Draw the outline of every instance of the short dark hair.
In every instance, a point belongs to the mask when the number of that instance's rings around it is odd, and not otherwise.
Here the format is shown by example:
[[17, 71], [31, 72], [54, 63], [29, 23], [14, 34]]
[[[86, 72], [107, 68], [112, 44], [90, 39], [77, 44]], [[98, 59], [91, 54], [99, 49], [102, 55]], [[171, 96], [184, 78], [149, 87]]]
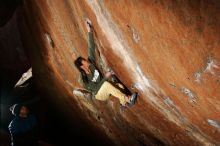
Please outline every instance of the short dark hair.
[[81, 74], [82, 79], [84, 83], [88, 82], [88, 79], [85, 72], [81, 67], [82, 66], [82, 62], [83, 60], [86, 61], [86, 59], [80, 56], [80, 57], [77, 58], [74, 62], [74, 63], [76, 67], [79, 71]]
[[80, 67], [82, 66], [82, 61], [85, 60], [86, 60], [86, 59], [80, 56], [80, 57], [77, 58], [74, 62], [74, 63], [78, 70], [79, 69], [80, 71]]

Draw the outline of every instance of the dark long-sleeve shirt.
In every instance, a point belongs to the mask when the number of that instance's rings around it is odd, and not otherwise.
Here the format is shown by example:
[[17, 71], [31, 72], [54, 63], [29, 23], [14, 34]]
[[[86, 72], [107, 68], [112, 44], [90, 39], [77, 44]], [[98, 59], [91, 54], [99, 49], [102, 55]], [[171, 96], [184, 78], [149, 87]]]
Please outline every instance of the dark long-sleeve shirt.
[[88, 82], [84, 82], [84, 85], [86, 89], [90, 91], [94, 94], [96, 94], [102, 85], [106, 80], [107, 79], [103, 77], [101, 73], [97, 68], [95, 64], [96, 60], [95, 53], [95, 45], [94, 41], [93, 34], [94, 33], [90, 32], [88, 34], [88, 57], [91, 62], [90, 61], [90, 66], [89, 66], [91, 73], [89, 74], [87, 74]]

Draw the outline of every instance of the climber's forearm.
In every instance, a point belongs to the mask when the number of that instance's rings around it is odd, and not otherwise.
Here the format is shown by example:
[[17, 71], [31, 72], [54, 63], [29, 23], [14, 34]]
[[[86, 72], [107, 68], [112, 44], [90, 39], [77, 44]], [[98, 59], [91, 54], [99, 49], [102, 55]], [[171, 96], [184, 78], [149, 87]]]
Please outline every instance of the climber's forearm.
[[95, 46], [94, 42], [93, 33], [92, 32], [88, 32], [88, 52], [89, 54], [88, 55], [90, 60], [95, 62]]

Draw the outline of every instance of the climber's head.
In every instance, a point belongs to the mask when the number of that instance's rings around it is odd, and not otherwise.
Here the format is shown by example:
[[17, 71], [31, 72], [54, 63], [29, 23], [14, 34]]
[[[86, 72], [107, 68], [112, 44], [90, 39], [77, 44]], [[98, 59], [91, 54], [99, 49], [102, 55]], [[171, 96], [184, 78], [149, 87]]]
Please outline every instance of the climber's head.
[[80, 72], [81, 74], [82, 79], [84, 83], [89, 81], [88, 80], [88, 79], [86, 75], [85, 68], [86, 68], [90, 65], [90, 61], [85, 59], [86, 58], [80, 57], [78, 57], [74, 62], [75, 65]]
[[78, 57], [74, 62], [75, 65], [79, 71], [83, 70], [83, 69], [88, 67], [90, 64], [90, 62], [84, 58], [82, 57]]

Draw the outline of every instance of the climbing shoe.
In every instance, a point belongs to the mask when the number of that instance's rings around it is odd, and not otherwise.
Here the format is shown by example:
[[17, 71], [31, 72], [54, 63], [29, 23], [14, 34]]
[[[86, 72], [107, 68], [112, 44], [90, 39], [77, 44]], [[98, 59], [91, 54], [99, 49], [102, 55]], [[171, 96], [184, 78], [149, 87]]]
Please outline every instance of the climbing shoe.
[[129, 107], [135, 104], [135, 103], [137, 99], [138, 93], [136, 93], [136, 92], [132, 94], [131, 97], [131, 98], [128, 104]]

